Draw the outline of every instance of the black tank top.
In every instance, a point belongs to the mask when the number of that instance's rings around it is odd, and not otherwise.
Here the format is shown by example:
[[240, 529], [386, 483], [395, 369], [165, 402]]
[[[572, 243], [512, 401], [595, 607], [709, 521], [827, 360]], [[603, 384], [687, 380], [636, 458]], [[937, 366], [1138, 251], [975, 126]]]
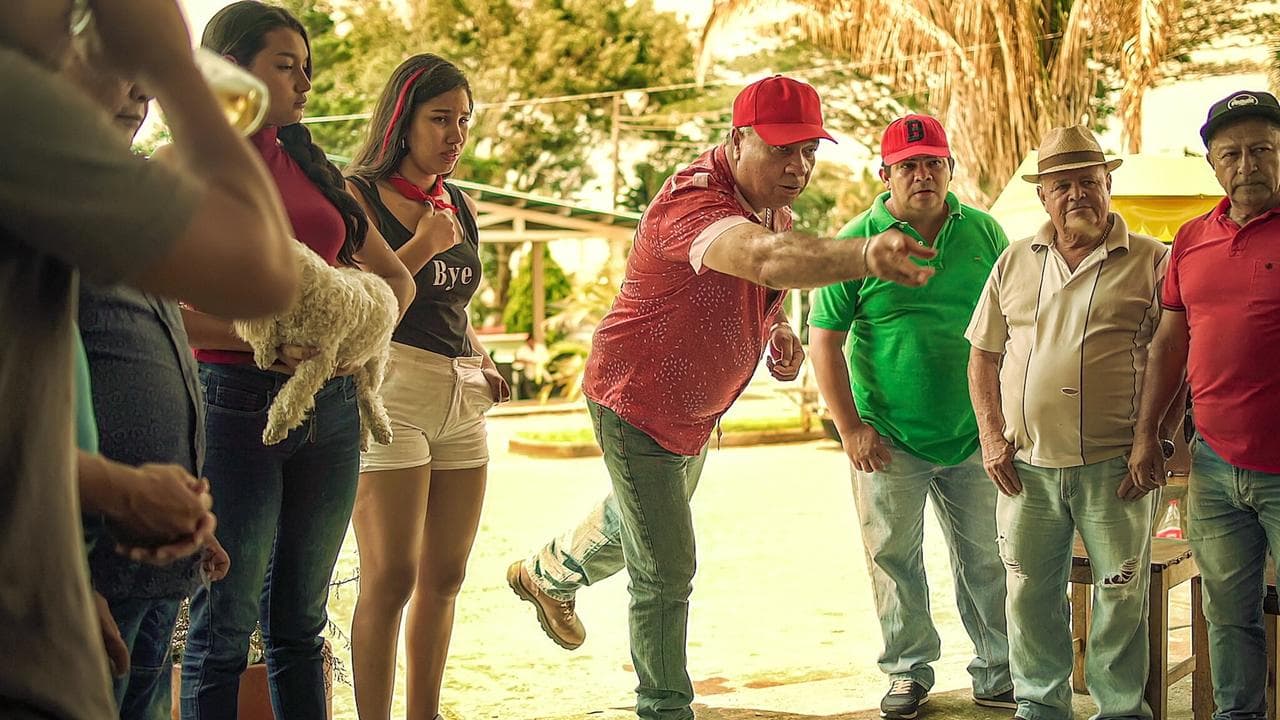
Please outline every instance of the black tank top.
[[[467, 334], [469, 322], [467, 307], [478, 286], [481, 275], [478, 233], [476, 221], [460, 190], [446, 182], [444, 186], [458, 212], [458, 218], [463, 234], [462, 241], [450, 249], [433, 257], [415, 276], [416, 296], [393, 334], [393, 341], [452, 358], [475, 355]], [[362, 178], [352, 177], [353, 181], [373, 213], [371, 220], [394, 250], [399, 250], [414, 235], [384, 204], [376, 187]]]

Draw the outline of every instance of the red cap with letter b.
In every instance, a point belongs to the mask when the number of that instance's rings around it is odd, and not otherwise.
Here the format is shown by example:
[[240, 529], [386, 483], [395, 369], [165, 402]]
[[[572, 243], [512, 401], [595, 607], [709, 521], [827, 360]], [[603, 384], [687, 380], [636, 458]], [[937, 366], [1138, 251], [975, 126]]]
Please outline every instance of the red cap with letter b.
[[923, 156], [950, 158], [951, 156], [946, 134], [940, 123], [931, 116], [919, 114], [911, 114], [892, 121], [887, 127], [882, 137], [881, 150], [883, 165], [890, 166], [910, 157]]

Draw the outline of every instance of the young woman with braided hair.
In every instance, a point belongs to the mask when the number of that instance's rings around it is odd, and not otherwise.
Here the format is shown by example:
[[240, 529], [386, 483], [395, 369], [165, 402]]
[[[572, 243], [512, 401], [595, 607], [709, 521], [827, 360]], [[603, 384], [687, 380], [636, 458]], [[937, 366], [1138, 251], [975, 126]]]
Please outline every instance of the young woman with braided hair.
[[395, 434], [391, 445], [373, 447], [364, 455], [353, 520], [360, 554], [361, 582], [353, 620], [352, 653], [356, 703], [361, 720], [384, 720], [389, 717], [395, 676], [397, 643], [402, 617], [406, 615], [407, 717], [416, 720], [437, 719], [456, 601], [478, 525], [485, 490], [488, 455], [484, 413], [495, 403], [509, 399], [510, 391], [470, 326], [467, 307], [481, 279], [476, 211], [470, 198], [444, 180], [455, 168], [468, 137], [473, 103], [468, 81], [457, 67], [436, 55], [424, 54], [410, 57], [393, 72], [374, 109], [367, 138], [346, 170], [370, 217], [416, 279], [417, 295], [393, 336], [391, 366], [383, 392]]
[[[281, 720], [325, 718], [325, 690], [322, 653], [329, 582], [350, 520], [359, 469], [359, 416], [353, 379], [339, 373], [316, 394], [315, 407], [303, 424], [278, 444], [265, 446], [261, 439], [269, 405], [297, 363], [314, 349], [282, 346], [280, 363], [265, 371], [254, 366], [247, 345], [234, 336], [228, 321], [188, 309], [183, 316], [197, 356], [205, 396], [207, 449], [204, 470], [211, 484], [221, 540], [232, 562], [224, 580], [193, 594], [181, 689], [181, 716], [190, 720], [235, 719], [240, 674], [246, 666], [249, 638], [257, 622], [262, 626], [274, 713]], [[249, 0], [225, 6], [206, 26], [201, 45], [243, 66], [269, 87], [270, 97], [263, 128], [249, 139], [275, 181], [296, 238], [333, 265], [356, 266], [387, 279], [404, 311], [415, 293], [410, 275], [348, 191], [340, 172], [328, 161], [300, 122], [311, 85], [311, 49], [305, 28], [284, 9]]]

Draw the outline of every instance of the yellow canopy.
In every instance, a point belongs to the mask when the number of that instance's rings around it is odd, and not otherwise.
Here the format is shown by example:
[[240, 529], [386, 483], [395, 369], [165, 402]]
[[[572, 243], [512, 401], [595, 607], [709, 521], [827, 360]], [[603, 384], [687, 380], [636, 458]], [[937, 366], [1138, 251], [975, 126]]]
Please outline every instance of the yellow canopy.
[[[1113, 172], [1112, 209], [1121, 214], [1132, 231], [1171, 242], [1179, 227], [1188, 220], [1208, 211], [1222, 199], [1222, 191], [1205, 160], [1200, 157], [1137, 154], [1120, 156], [1125, 162]], [[1000, 222], [1012, 241], [1033, 235], [1049, 219], [1036, 195], [1036, 186], [1021, 179], [1022, 175], [1036, 172], [1037, 155], [1033, 151], [1025, 159], [990, 209], [990, 213]]]

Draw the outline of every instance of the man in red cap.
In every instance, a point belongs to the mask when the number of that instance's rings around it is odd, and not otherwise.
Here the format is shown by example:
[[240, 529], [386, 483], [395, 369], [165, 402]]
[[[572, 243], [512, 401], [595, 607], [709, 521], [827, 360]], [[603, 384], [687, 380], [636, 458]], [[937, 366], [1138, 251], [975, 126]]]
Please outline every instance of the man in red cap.
[[969, 666], [976, 704], [1015, 709], [1009, 665], [1003, 566], [997, 551], [995, 518], [996, 490], [984, 471], [966, 374], [970, 346], [963, 335], [992, 266], [1009, 243], [1002, 229], [990, 215], [961, 203], [948, 190], [954, 164], [944, 130], [935, 118], [912, 114], [893, 121], [883, 133], [881, 176], [887, 187], [870, 208], [849, 222], [836, 237], [856, 240], [896, 227], [936, 251], [933, 279], [924, 287], [908, 287], [872, 278], [845, 281], [814, 292], [810, 344], [817, 380], [851, 463], [855, 500], [884, 642], [879, 665], [892, 681], [880, 707], [883, 718], [914, 718], [935, 680], [931, 664], [940, 658], [941, 642], [929, 616], [929, 595], [922, 555], [925, 500], [931, 498], [951, 553], [959, 614], [978, 653]]
[[933, 272], [911, 260], [934, 254], [897, 229], [857, 241], [825, 239], [791, 231], [791, 205], [810, 180], [819, 140], [826, 138], [818, 95], [810, 85], [777, 75], [748, 85], [735, 100], [729, 138], [668, 179], [639, 224], [620, 294], [595, 333], [583, 388], [614, 491], [578, 527], [507, 570], [512, 591], [534, 605], [545, 633], [568, 650], [581, 645], [586, 634], [574, 611], [574, 592], [626, 568], [629, 574], [631, 653], [639, 680], [636, 714], [645, 720], [690, 720], [693, 691], [686, 669], [686, 626], [696, 556], [689, 499], [699, 479], [712, 429], [746, 387], [767, 347], [769, 371], [781, 382], [796, 378], [803, 358], [802, 345], [780, 312], [785, 288], [810, 287], [871, 275], [914, 286], [923, 284]]

